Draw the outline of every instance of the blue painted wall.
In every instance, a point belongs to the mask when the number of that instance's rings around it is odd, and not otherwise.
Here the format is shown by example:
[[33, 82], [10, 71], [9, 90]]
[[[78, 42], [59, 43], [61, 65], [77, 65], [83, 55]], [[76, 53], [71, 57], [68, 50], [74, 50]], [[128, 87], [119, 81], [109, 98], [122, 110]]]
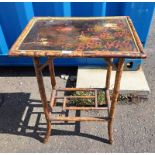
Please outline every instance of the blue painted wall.
[[[32, 62], [30, 58], [23, 58], [19, 60], [19, 58], [8, 58], [8, 51], [30, 19], [34, 16], [75, 16], [73, 17], [82, 16], [123, 16], [125, 15], [130, 16], [133, 22], [143, 44], [146, 43], [149, 30], [153, 14], [155, 3], [151, 2], [112, 2], [81, 2], [83, 3], [77, 2], [44, 2], [46, 3], [40, 2], [1, 2], [0, 5], [0, 65], [32, 65]], [[73, 65], [98, 64], [103, 64], [103, 59], [96, 59], [92, 60], [88, 59], [72, 59], [68, 65]], [[69, 60], [64, 59], [60, 59], [55, 62], [58, 65], [67, 65]], [[132, 60], [135, 61], [137, 60]]]

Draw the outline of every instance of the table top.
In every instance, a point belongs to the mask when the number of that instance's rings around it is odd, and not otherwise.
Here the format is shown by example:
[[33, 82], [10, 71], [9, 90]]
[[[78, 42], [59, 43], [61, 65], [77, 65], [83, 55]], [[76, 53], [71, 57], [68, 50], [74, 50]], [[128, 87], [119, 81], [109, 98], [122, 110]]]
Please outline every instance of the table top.
[[143, 52], [143, 48], [139, 38], [137, 34], [130, 18], [126, 16], [118, 16], [116, 17], [76, 17], [78, 18], [72, 17], [36, 17], [32, 18], [10, 50], [9, 55], [16, 56], [29, 56], [33, 57], [36, 56], [41, 57], [45, 56], [60, 57], [97, 57], [122, 58], [120, 57], [129, 58], [145, 58], [146, 54]]

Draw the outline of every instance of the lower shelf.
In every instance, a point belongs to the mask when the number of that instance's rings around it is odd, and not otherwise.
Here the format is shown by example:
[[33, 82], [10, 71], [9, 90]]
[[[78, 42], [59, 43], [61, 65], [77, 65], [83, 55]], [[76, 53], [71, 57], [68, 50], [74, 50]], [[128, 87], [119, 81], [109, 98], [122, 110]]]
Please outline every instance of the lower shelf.
[[[86, 88], [66, 88], [62, 89], [55, 89], [52, 91], [51, 98], [50, 106], [52, 109], [51, 115], [52, 114], [54, 115], [53, 109], [54, 111], [57, 105], [56, 99], [63, 99], [62, 107], [61, 108], [62, 114], [64, 114], [68, 111], [90, 111], [92, 110], [99, 111], [103, 110], [106, 114], [105, 116], [103, 115], [99, 117], [89, 116], [84, 116], [82, 117], [78, 116], [72, 117], [74, 116], [55, 116], [50, 118], [50, 121], [74, 121], [72, 122], [81, 121], [102, 121], [100, 122], [108, 121], [109, 116], [110, 102], [110, 95], [109, 90], [102, 89]], [[86, 94], [79, 96], [77, 94], [71, 95], [75, 90], [75, 92], [79, 92], [81, 91], [86, 93]], [[58, 92], [60, 91], [64, 91], [64, 95], [65, 96], [58, 96]], [[104, 95], [104, 102], [102, 101], [101, 103], [101, 100], [99, 96], [100, 93], [102, 93], [102, 98]], [[89, 100], [89, 103], [91, 103], [91, 105], [85, 105], [84, 99], [85, 100]], [[78, 102], [80, 98], [81, 103], [80, 105], [76, 104], [75, 103], [77, 100]], [[76, 101], [72, 102], [70, 102], [74, 99]], [[70, 92], [71, 92], [71, 94], [67, 94]], [[66, 92], [68, 93], [65, 94], [65, 91]], [[73, 103], [75, 104], [70, 104]], [[88, 93], [89, 92], [91, 93]]]

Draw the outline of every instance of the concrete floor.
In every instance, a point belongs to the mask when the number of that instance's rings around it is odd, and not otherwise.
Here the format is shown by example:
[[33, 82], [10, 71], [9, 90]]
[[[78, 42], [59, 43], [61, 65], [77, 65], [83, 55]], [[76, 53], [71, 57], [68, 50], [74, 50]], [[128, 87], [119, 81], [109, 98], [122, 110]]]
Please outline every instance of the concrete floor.
[[[145, 50], [149, 57], [144, 61], [143, 68], [151, 90], [148, 101], [137, 103], [118, 103], [114, 125], [114, 144], [112, 145], [107, 144], [107, 131], [106, 124], [93, 122], [88, 124], [87, 122], [65, 125], [53, 125], [53, 129], [51, 135], [49, 143], [45, 145], [41, 143], [45, 130], [45, 120], [42, 111], [38, 89], [33, 68], [0, 68], [0, 133], [0, 152], [155, 152], [155, 106], [154, 102], [155, 98], [155, 62], [154, 64], [155, 56], [154, 52], [155, 46], [155, 20], [154, 20]], [[57, 76], [58, 86], [62, 87], [66, 85], [66, 81], [60, 78], [60, 72], [65, 70], [60, 68], [59, 69], [56, 74]], [[50, 95], [51, 88], [50, 87], [50, 82], [46, 72], [45, 73], [45, 83], [47, 95]], [[74, 67], [73, 71], [69, 72], [66, 70], [65, 72], [76, 74]], [[93, 115], [98, 113], [93, 112]]]

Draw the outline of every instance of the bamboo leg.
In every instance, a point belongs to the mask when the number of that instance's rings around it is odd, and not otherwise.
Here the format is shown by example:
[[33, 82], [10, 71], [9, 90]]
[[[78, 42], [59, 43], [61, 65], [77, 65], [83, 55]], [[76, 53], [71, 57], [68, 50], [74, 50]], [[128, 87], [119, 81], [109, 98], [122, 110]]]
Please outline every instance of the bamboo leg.
[[[56, 84], [55, 75], [54, 66], [53, 62], [53, 58], [49, 57], [48, 58], [48, 63], [50, 76], [52, 88], [52, 96], [55, 91]], [[54, 99], [53, 104], [53, 106], [51, 106], [51, 111], [53, 107], [54, 106], [56, 105], [56, 99]], [[57, 93], [57, 92], [56, 91], [56, 93]]]
[[52, 89], [55, 89], [56, 84], [55, 75], [54, 69], [53, 58], [49, 57], [48, 60], [49, 69], [51, 81]]
[[40, 58], [34, 57], [34, 66], [37, 79], [39, 90], [41, 99], [43, 106], [45, 116], [47, 123], [47, 131], [44, 139], [44, 143], [47, 143], [50, 135], [51, 133], [51, 123], [49, 117], [49, 112], [47, 100], [45, 92], [44, 84], [43, 82], [42, 73], [39, 69], [40, 66], [39, 59]]
[[125, 59], [121, 58], [119, 60], [118, 68], [116, 72], [115, 81], [113, 93], [112, 98], [111, 106], [110, 110], [110, 114], [109, 118], [110, 116], [108, 123], [108, 129], [109, 141], [111, 145], [113, 142], [113, 130], [112, 132], [113, 128], [113, 125], [115, 110], [117, 102], [118, 94], [119, 96], [120, 85], [122, 73], [124, 65], [124, 60]]
[[106, 78], [106, 89], [109, 89], [110, 85], [110, 80], [112, 68], [113, 67], [112, 62], [112, 58], [108, 60], [108, 66]]
[[109, 94], [110, 82], [111, 74], [113, 66], [112, 62], [113, 60], [111, 57], [110, 59], [106, 59], [106, 60], [108, 63], [108, 67], [106, 77], [106, 93], [105, 91], [106, 95], [105, 100], [108, 107], [108, 115], [109, 113], [111, 104], [110, 99], [110, 92]]

